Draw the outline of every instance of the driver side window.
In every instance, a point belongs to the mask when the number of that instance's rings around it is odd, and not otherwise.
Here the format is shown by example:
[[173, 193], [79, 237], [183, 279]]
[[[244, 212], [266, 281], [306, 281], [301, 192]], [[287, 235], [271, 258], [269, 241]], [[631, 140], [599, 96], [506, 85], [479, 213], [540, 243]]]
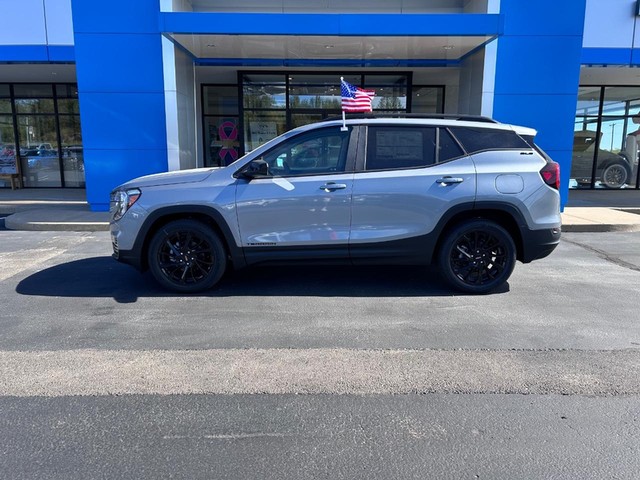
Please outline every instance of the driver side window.
[[315, 175], [340, 172], [345, 170], [350, 131], [342, 132], [338, 127], [332, 127], [301, 134], [282, 143], [265, 154], [262, 159], [267, 162], [270, 176], [284, 176]]

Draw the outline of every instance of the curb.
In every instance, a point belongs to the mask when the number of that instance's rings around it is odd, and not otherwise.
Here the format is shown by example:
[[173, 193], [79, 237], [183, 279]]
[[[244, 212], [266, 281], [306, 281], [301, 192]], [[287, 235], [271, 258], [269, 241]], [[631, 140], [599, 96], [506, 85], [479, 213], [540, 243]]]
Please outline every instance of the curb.
[[584, 224], [564, 225], [563, 223], [561, 232], [566, 233], [595, 233], [618, 232], [640, 232], [640, 225], [636, 224]]

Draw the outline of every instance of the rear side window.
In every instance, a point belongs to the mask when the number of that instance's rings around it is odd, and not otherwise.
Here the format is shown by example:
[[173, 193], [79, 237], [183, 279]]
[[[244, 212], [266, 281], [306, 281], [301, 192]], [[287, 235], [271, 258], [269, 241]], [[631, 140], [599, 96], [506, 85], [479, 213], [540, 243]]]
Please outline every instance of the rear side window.
[[437, 159], [438, 163], [444, 162], [465, 155], [461, 148], [446, 129], [440, 127], [439, 131], [438, 152], [438, 157]]
[[366, 161], [366, 171], [422, 167], [431, 165], [435, 163], [436, 148], [436, 129], [421, 127], [392, 127], [383, 126], [369, 128]]
[[523, 139], [528, 143], [530, 147], [535, 149], [544, 159], [548, 161], [548, 162], [553, 161], [538, 145], [534, 143], [534, 137], [532, 136], [522, 136]]
[[510, 130], [502, 130], [481, 128], [463, 127], [452, 127], [451, 131], [464, 147], [468, 153], [474, 153], [489, 150], [522, 149], [527, 149], [532, 148], [523, 139], [514, 132]]

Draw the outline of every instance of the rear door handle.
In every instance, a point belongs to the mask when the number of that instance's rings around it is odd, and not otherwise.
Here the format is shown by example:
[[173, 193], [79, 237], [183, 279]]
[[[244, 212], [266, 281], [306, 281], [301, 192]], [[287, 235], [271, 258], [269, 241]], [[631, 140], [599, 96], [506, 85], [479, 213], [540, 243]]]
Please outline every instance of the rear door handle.
[[320, 189], [326, 191], [324, 192], [329, 192], [341, 189], [346, 189], [348, 185], [344, 184], [340, 184], [332, 182], [329, 182], [320, 187]]
[[458, 177], [445, 176], [436, 180], [436, 183], [447, 185], [462, 183], [465, 179]]

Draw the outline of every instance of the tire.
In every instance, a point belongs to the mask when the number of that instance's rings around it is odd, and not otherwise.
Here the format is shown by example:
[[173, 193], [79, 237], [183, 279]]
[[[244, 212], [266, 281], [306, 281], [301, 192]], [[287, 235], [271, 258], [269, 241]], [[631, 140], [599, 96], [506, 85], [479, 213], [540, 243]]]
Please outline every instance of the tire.
[[200, 222], [193, 220], [177, 220], [169, 223], [156, 232], [150, 242], [147, 257], [150, 270], [158, 283], [165, 288], [172, 291], [184, 293], [192, 293], [199, 292], [209, 289], [218, 283], [225, 271], [227, 261], [225, 249], [219, 237], [211, 228]]
[[439, 252], [438, 263], [444, 279], [455, 289], [466, 293], [481, 294], [491, 292], [505, 283], [513, 271], [516, 260], [516, 251], [514, 242], [510, 234], [502, 227], [496, 223], [488, 220], [478, 219], [466, 221], [458, 225], [448, 232], [443, 239]]
[[624, 164], [617, 162], [610, 164], [603, 169], [601, 176], [601, 183], [608, 188], [614, 189], [618, 189], [624, 186], [630, 176], [630, 172]]

